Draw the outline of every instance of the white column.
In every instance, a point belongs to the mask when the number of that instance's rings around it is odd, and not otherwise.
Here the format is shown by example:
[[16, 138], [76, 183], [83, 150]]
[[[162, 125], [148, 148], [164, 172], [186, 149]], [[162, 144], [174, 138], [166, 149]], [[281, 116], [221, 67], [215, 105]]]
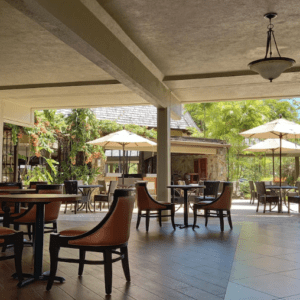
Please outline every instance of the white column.
[[3, 117], [3, 103], [0, 99], [0, 162], [1, 160], [0, 167], [0, 182], [2, 182], [2, 170], [3, 156], [2, 158], [3, 152], [3, 132], [4, 128]]
[[166, 186], [171, 184], [171, 165], [170, 142], [170, 108], [157, 108], [157, 200], [163, 202], [170, 202], [170, 190]]

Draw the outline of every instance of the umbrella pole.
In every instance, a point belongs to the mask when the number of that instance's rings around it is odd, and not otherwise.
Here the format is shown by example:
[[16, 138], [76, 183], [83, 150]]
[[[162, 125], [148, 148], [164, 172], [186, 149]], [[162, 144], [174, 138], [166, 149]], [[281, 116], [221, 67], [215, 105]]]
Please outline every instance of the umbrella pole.
[[122, 177], [122, 185], [124, 185], [124, 179], [125, 165], [125, 144], [123, 144], [123, 166], [122, 170], [123, 168], [122, 172], [123, 170], [122, 174], [123, 172]]
[[283, 211], [282, 210], [282, 198], [281, 183], [281, 156], [282, 140], [282, 134], [280, 134], [280, 207], [279, 212]]
[[273, 156], [272, 154], [273, 162], [273, 181], [275, 181], [275, 170], [274, 167], [275, 169], [274, 162], [274, 151], [276, 150], [272, 149], [272, 152]]

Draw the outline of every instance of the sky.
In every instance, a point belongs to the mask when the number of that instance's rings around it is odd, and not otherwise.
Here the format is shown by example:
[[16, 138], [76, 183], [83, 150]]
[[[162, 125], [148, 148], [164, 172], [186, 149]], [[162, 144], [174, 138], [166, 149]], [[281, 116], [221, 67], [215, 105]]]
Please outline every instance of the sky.
[[[287, 101], [291, 103], [292, 104], [293, 104], [293, 100], [295, 100], [299, 102], [300, 105], [300, 98], [293, 98], [291, 99], [282, 99], [282, 101]], [[298, 117], [300, 117], [300, 111], [298, 108]]]

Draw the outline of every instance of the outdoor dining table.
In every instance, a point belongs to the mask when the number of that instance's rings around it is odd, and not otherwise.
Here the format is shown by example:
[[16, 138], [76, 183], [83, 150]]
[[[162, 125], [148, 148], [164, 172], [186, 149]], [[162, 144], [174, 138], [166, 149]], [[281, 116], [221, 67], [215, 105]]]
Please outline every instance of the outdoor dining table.
[[[184, 224], [176, 224], [177, 227], [178, 225], [180, 229], [187, 228], [187, 227], [191, 227], [194, 225], [189, 225], [188, 222], [188, 206], [189, 208], [188, 201], [188, 190], [192, 189], [205, 188], [205, 185], [198, 185], [195, 184], [191, 185], [168, 185], [167, 188], [176, 189], [174, 188], [181, 189], [184, 191]], [[195, 225], [198, 227], [200, 226]]]
[[[51, 194], [13, 194], [9, 195], [0, 195], [0, 202], [21, 203], [35, 204], [37, 209], [36, 210], [35, 236], [34, 253], [34, 274], [24, 274], [23, 273], [24, 277], [30, 277], [17, 285], [21, 287], [38, 280], [48, 280], [49, 272], [42, 273], [43, 261], [43, 255], [44, 233], [44, 211], [45, 205], [54, 201], [73, 202], [81, 199], [81, 195]], [[5, 213], [3, 225], [6, 227], [9, 227], [8, 216], [9, 218], [9, 206]], [[55, 277], [55, 280], [62, 282], [66, 280], [62, 277]]]
[[94, 189], [99, 188], [104, 186], [99, 184], [97, 185], [78, 185], [78, 191], [79, 189], [82, 194], [82, 197], [88, 199], [77, 209], [79, 210], [83, 210], [85, 207], [87, 212], [88, 209], [91, 212], [93, 212], [90, 205], [91, 205], [91, 195]]
[[282, 212], [282, 190], [299, 189], [295, 186], [291, 186], [287, 185], [282, 186], [276, 185], [265, 185], [265, 188], [268, 189], [273, 190], [271, 189], [275, 190], [279, 190], [280, 191], [279, 196], [279, 211], [277, 212]]

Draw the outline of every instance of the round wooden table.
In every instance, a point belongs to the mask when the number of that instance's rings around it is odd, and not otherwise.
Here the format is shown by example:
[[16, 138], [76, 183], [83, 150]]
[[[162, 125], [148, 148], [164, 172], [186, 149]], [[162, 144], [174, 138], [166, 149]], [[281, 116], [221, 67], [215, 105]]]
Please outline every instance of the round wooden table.
[[[54, 201], [71, 202], [81, 199], [81, 195], [51, 194], [12, 194], [10, 195], [0, 195], [0, 202], [20, 203], [24, 203], [35, 204], [37, 209], [36, 210], [35, 238], [34, 253], [34, 274], [24, 274], [24, 277], [30, 277], [27, 279], [25, 279], [22, 283], [18, 284], [19, 288], [37, 280], [48, 280], [49, 272], [42, 273], [43, 261], [43, 255], [44, 233], [44, 212], [45, 204], [50, 203]], [[10, 225], [7, 221], [7, 215], [5, 215], [3, 225], [7, 227]], [[65, 280], [63, 277], [57, 277], [54, 279], [62, 282]]]

